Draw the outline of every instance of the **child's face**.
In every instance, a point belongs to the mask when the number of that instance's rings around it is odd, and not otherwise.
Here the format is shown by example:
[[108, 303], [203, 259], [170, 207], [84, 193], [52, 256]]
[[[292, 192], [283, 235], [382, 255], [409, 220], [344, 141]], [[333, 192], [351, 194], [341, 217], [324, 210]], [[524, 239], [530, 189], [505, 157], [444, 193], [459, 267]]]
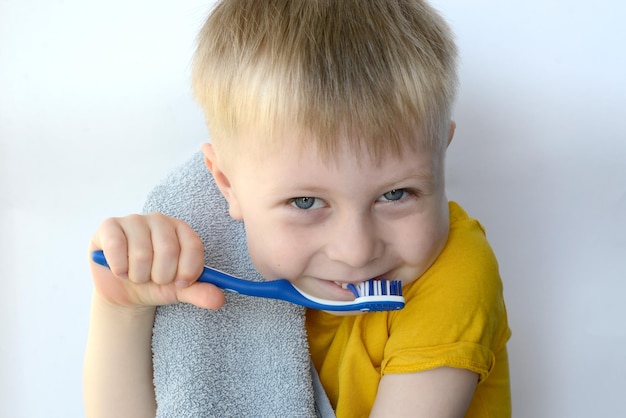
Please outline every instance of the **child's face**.
[[250, 254], [258, 270], [268, 280], [286, 278], [303, 290], [315, 296], [337, 300], [354, 300], [350, 291], [342, 288], [341, 283], [358, 282], [382, 276], [388, 279], [401, 280], [406, 284], [417, 280], [439, 254], [447, 238], [449, 222], [443, 175], [443, 156], [431, 151], [406, 150], [401, 157], [385, 156], [375, 165], [364, 152], [360, 157], [347, 149], [340, 150], [334, 162], [324, 162], [314, 150], [303, 152], [296, 146], [285, 140], [277, 153], [258, 156], [244, 150], [226, 165], [220, 165], [211, 146], [205, 146], [204, 151], [217, 182], [229, 203], [231, 216], [244, 221]]

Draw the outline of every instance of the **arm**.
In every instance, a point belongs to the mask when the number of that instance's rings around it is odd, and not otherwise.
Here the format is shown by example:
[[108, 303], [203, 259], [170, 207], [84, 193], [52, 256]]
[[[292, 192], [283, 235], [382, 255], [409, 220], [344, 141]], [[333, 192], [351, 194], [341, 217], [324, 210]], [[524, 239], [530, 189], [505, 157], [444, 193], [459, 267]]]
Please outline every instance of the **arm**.
[[216, 309], [224, 304], [224, 296], [220, 290], [210, 284], [195, 282], [203, 268], [203, 247], [199, 238], [188, 225], [181, 221], [158, 214], [152, 214], [143, 216], [133, 215], [123, 218], [113, 218], [103, 222], [91, 242], [88, 253], [101, 248], [105, 253], [110, 269], [90, 262], [91, 273], [94, 283], [89, 331], [85, 357], [83, 380], [86, 417], [155, 417], [156, 403], [152, 380], [152, 358], [151, 345], [152, 331], [156, 306], [179, 302], [185, 302], [209, 309]]
[[468, 370], [446, 367], [442, 367], [418, 373], [396, 374], [388, 374], [383, 376], [380, 382], [375, 402], [370, 417], [405, 417], [452, 418], [463, 417], [471, 401], [478, 379], [477, 374]]
[[94, 293], [92, 300], [90, 324], [84, 367], [84, 378], [83, 382], [85, 411], [87, 417], [154, 417], [156, 412], [155, 396], [152, 381], [151, 338], [155, 309], [151, 307], [139, 310], [114, 306], [104, 300], [98, 293]]

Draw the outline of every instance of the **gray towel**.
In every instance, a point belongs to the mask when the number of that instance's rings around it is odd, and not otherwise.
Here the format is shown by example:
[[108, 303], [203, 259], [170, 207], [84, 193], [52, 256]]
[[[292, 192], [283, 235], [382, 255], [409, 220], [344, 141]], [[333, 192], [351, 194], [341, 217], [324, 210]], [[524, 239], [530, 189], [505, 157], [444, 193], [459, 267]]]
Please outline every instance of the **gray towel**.
[[[335, 416], [311, 365], [304, 323], [304, 309], [286, 302], [267, 299], [248, 297], [226, 292], [226, 305], [217, 311], [204, 310], [188, 304], [181, 304], [159, 307], [156, 314], [152, 340], [157, 417], [296, 417]], [[186, 221], [200, 236], [205, 246], [205, 264], [242, 278], [257, 281], [263, 280], [252, 264], [248, 254], [243, 224], [229, 218], [226, 201], [221, 195], [204, 163], [202, 155], [198, 153], [187, 163], [167, 177], [150, 195], [144, 208], [144, 212], [160, 212]]]

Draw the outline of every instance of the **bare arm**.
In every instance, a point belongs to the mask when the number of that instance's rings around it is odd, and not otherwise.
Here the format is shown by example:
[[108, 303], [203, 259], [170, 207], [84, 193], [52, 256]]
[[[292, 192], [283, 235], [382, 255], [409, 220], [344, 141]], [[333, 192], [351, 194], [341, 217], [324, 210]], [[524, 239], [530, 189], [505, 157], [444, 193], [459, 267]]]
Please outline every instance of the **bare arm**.
[[478, 379], [478, 375], [468, 370], [444, 367], [417, 373], [384, 375], [380, 382], [376, 399], [370, 417], [402, 417], [455, 418], [464, 417], [473, 395]]
[[95, 293], [92, 299], [90, 326], [84, 365], [84, 399], [86, 418], [103, 417], [155, 417], [156, 405], [152, 379], [151, 338], [155, 308], [149, 307], [142, 310], [128, 309], [110, 304]]
[[142, 216], [134, 215], [122, 218], [112, 218], [103, 222], [91, 241], [89, 252], [100, 249], [105, 253], [110, 269], [91, 262], [90, 266], [95, 289], [92, 299], [91, 313], [83, 376], [83, 398], [87, 417], [155, 417], [156, 404], [152, 378], [152, 358], [151, 345], [152, 331], [156, 306], [180, 302], [186, 302], [208, 309], [216, 309], [223, 305], [224, 297], [221, 291], [211, 284], [196, 282], [203, 266], [203, 247], [199, 238], [188, 225], [181, 221], [158, 214], [151, 214]]

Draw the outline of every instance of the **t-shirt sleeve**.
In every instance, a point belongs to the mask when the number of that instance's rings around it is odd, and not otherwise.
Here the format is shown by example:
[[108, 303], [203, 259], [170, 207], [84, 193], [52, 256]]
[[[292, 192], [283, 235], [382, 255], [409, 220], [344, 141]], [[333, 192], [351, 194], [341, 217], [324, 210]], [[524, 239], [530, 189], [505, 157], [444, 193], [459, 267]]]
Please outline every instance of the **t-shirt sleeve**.
[[389, 316], [389, 339], [385, 348], [384, 358], [381, 368], [381, 373], [412, 373], [445, 366], [468, 369], [479, 374], [481, 380], [485, 379], [493, 368], [496, 353], [504, 347], [510, 335], [503, 295], [502, 284], [496, 259], [479, 222], [470, 218], [459, 208], [451, 208], [451, 227], [447, 243], [439, 257], [421, 278], [405, 288], [406, 307]]

